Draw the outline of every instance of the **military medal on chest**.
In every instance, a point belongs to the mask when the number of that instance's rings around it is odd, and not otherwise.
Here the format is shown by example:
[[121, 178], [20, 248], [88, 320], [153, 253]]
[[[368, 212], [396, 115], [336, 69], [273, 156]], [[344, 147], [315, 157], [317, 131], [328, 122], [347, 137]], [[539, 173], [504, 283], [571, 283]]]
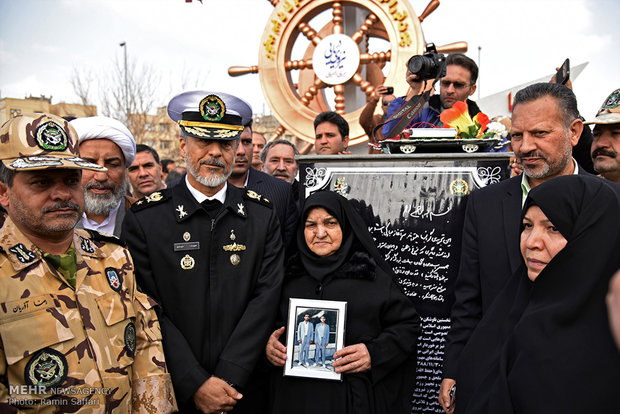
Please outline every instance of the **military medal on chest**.
[[[187, 231], [182, 234], [183, 242], [174, 243], [173, 248], [174, 251], [183, 251], [200, 250], [200, 243], [197, 241], [191, 241], [191, 234]], [[191, 256], [189, 254], [185, 254], [180, 261], [180, 265], [183, 270], [192, 270], [195, 266], [195, 259]]]
[[[233, 230], [231, 230], [230, 239], [233, 243], [232, 244], [224, 245], [223, 247], [223, 251], [234, 252], [246, 251], [246, 246], [235, 242], [236, 237]], [[233, 266], [237, 266], [240, 262], [240, 257], [237, 253], [233, 253], [230, 257], [230, 261]]]
[[195, 259], [189, 255], [187, 253], [181, 260], [180, 264], [182, 269], [185, 270], [190, 270], [194, 268], [195, 264]]

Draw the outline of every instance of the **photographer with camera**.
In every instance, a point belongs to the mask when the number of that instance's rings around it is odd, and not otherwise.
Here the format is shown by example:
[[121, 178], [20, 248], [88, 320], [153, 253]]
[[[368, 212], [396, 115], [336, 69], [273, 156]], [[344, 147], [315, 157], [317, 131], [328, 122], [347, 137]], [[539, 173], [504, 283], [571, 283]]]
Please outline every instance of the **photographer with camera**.
[[[440, 94], [431, 96], [429, 100], [420, 111], [408, 124], [405, 128], [420, 127], [442, 127], [444, 123], [440, 122], [440, 114], [446, 109], [450, 108], [458, 101], [466, 101], [470, 116], [474, 116], [481, 111], [475, 102], [468, 99], [475, 91], [478, 74], [478, 67], [473, 60], [462, 54], [451, 54], [445, 60], [445, 72], [440, 81]], [[408, 95], [394, 99], [390, 104], [387, 110], [386, 120], [395, 113], [410, 99], [424, 90], [429, 86], [427, 81], [434, 79], [442, 68], [442, 55], [435, 52], [433, 47], [429, 47], [430, 52], [423, 55], [415, 55], [407, 62], [407, 69], [406, 80], [410, 87]], [[388, 121], [383, 127], [382, 132], [385, 137], [397, 125], [400, 118]]]

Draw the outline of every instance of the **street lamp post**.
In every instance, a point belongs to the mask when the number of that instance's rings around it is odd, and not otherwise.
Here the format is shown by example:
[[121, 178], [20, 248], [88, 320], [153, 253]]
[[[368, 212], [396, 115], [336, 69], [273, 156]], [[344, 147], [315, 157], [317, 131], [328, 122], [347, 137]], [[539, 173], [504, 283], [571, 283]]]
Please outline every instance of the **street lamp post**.
[[129, 122], [129, 106], [128, 99], [129, 101], [128, 92], [128, 82], [127, 61], [127, 49], [126, 42], [122, 41], [119, 45], [119, 46], [124, 48], [124, 63], [125, 93], [125, 109], [127, 122]]

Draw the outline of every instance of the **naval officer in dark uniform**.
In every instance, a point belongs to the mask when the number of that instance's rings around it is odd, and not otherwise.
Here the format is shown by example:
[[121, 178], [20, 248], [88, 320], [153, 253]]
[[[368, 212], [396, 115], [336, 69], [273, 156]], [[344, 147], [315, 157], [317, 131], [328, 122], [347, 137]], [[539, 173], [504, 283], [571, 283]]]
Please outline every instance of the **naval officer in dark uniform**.
[[164, 348], [181, 412], [232, 413], [257, 413], [252, 397], [255, 384], [262, 382], [252, 378], [252, 374], [264, 348], [274, 321], [283, 275], [283, 248], [278, 220], [270, 202], [256, 192], [226, 184], [231, 172], [242, 126], [241, 117], [243, 101], [223, 93], [208, 93], [199, 100], [190, 94], [181, 94], [172, 99], [168, 106], [168, 114], [181, 126], [182, 136], [180, 143], [181, 154], [185, 159], [188, 173], [175, 187], [154, 193], [136, 202], [125, 217], [122, 236], [127, 242], [134, 260], [139, 286], [161, 304], [163, 311], [160, 317], [164, 339]]

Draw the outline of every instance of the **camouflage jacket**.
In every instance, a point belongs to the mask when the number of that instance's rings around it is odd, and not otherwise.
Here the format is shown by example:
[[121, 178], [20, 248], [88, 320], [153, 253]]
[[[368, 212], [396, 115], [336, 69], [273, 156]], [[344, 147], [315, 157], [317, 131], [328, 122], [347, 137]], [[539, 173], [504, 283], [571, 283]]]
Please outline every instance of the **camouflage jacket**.
[[72, 288], [48, 261], [42, 258], [40, 250], [20, 232], [8, 216], [1, 214], [0, 222], [0, 412], [24, 412], [59, 413], [63, 412], [122, 413], [136, 412], [167, 413], [177, 408], [162, 349], [160, 326], [153, 308], [156, 303], [136, 289], [132, 260], [127, 250], [114, 243], [112, 237], [76, 228], [73, 240], [76, 253], [77, 271], [76, 290]]

